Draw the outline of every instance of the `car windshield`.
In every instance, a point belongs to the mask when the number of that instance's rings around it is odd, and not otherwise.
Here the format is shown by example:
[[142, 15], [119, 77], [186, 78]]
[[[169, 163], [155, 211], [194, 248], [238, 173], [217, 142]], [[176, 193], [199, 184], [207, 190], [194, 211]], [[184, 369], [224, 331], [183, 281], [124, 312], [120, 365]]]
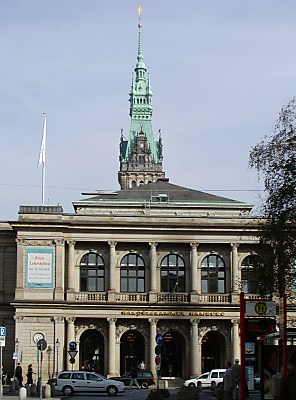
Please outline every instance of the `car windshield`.
[[209, 373], [206, 373], [202, 375], [197, 378], [198, 379], [207, 379], [209, 375]]

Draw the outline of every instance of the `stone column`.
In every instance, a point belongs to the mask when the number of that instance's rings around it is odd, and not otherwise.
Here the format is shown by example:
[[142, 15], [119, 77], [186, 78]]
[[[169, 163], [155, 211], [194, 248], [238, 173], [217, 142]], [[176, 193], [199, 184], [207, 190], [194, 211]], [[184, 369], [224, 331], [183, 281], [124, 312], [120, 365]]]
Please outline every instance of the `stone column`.
[[148, 319], [148, 320], [150, 324], [150, 355], [149, 359], [150, 369], [155, 377], [156, 377], [155, 360], [155, 349], [156, 343], [155, 339], [156, 335], [157, 332], [156, 327], [158, 320], [159, 319]]
[[197, 377], [199, 374], [199, 364], [198, 343], [199, 340], [198, 335], [198, 325], [200, 320], [198, 319], [192, 319], [190, 320], [191, 324], [191, 339], [190, 343], [191, 355], [191, 377]]
[[109, 323], [109, 368], [108, 377], [116, 376], [115, 353], [116, 349], [115, 342], [116, 344], [116, 323], [117, 319], [115, 318], [106, 318]]
[[68, 247], [68, 291], [73, 292], [75, 292], [75, 261], [74, 257], [75, 255], [75, 243], [77, 242], [70, 240], [67, 241]]
[[[68, 317], [66, 318], [67, 324], [67, 343], [66, 341], [65, 346], [66, 352], [67, 352], [69, 347], [69, 343], [72, 341], [75, 341], [75, 327], [74, 325], [76, 317]], [[72, 370], [72, 368], [77, 370], [78, 369], [77, 360], [75, 357], [75, 362], [72, 366], [72, 364], [70, 364], [69, 359], [68, 352], [66, 356], [67, 358], [67, 368], [68, 370]]]
[[116, 246], [117, 242], [113, 241], [108, 241], [109, 247], [109, 270], [108, 297], [108, 301], [113, 302], [117, 301], [116, 300], [116, 292], [117, 292], [121, 291], [116, 282], [116, 268], [115, 264], [116, 254]]
[[232, 324], [231, 332], [231, 336], [232, 340], [231, 339], [232, 345], [232, 362], [233, 364], [235, 359], [240, 359], [240, 352], [239, 333], [239, 320], [231, 320]]
[[54, 299], [57, 300], [64, 300], [64, 277], [65, 261], [64, 263], [65, 257], [65, 246], [64, 248], [65, 241], [62, 239], [57, 239], [54, 241], [56, 246], [55, 265], [55, 284]]
[[237, 251], [239, 244], [235, 243], [233, 243], [231, 244], [232, 250], [232, 287], [231, 289], [233, 293], [237, 294], [238, 292], [238, 287], [240, 276], [239, 277], [238, 260], [238, 256]]
[[19, 239], [16, 239], [17, 247], [17, 264], [16, 283], [15, 298], [16, 300], [20, 300], [24, 298], [24, 285], [25, 267], [24, 248], [23, 240]]
[[4, 264], [4, 255], [6, 248], [5, 246], [1, 246], [0, 249], [0, 303], [2, 303], [4, 298], [4, 281], [5, 283], [4, 272], [5, 267]]
[[[54, 341], [55, 339], [54, 348], [55, 353], [54, 358], [55, 362], [54, 371], [55, 372], [59, 372], [63, 370], [64, 368], [63, 362], [64, 360], [65, 338], [64, 336], [65, 332], [65, 322], [64, 317], [54, 317], [55, 329], [55, 334]], [[59, 345], [58, 351], [55, 344], [58, 339]], [[68, 347], [67, 346], [66, 351], [68, 351]]]
[[156, 260], [156, 248], [158, 243], [156, 242], [151, 242], [149, 243], [150, 247], [150, 254], [151, 262], [150, 281], [150, 289], [153, 293], [154, 292], [157, 290], [156, 287], [156, 267], [157, 269]]
[[191, 244], [190, 242], [191, 248], [191, 286], [190, 291], [194, 292], [198, 292], [198, 285], [197, 266], [197, 251], [198, 243], [194, 242], [192, 242]]

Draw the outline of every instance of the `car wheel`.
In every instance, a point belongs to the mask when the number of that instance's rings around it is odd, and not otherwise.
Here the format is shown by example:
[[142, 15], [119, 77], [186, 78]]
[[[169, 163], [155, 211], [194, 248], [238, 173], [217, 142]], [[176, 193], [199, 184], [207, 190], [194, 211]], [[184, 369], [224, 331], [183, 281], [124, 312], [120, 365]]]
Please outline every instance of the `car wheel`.
[[191, 387], [191, 389], [196, 387], [194, 383], [190, 383], [188, 386], [190, 389]]
[[145, 382], [142, 382], [141, 386], [143, 389], [147, 389], [149, 386], [148, 382], [147, 381], [143, 381]]
[[106, 389], [108, 395], [111, 396], [115, 396], [118, 392], [118, 391], [117, 387], [112, 385], [112, 386], [107, 387], [107, 391]]
[[67, 385], [68, 386], [64, 386], [62, 390], [63, 394], [66, 396], [71, 396], [74, 392], [73, 388], [71, 386]]

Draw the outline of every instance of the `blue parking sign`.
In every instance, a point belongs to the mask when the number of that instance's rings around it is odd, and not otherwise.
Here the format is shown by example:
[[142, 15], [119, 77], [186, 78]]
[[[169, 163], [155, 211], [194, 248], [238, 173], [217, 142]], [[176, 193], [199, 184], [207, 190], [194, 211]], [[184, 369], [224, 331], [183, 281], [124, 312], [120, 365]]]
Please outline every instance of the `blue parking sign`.
[[6, 334], [6, 327], [1, 326], [0, 329], [0, 336], [4, 336], [5, 338]]

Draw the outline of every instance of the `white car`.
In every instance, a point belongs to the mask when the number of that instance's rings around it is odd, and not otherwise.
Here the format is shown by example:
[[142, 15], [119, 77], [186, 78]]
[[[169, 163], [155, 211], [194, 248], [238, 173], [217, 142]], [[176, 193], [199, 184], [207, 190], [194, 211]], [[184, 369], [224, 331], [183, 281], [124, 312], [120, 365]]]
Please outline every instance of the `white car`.
[[196, 378], [189, 379], [184, 382], [184, 386], [192, 387], [205, 388], [214, 388], [220, 385], [223, 385], [223, 379], [226, 369], [214, 369], [209, 372], [207, 372]]
[[107, 378], [99, 374], [94, 372], [84, 371], [63, 371], [58, 374], [56, 380], [55, 387], [57, 391], [62, 391], [64, 395], [69, 396], [76, 392], [104, 392], [111, 396], [125, 391], [125, 386], [123, 382], [118, 381]]

